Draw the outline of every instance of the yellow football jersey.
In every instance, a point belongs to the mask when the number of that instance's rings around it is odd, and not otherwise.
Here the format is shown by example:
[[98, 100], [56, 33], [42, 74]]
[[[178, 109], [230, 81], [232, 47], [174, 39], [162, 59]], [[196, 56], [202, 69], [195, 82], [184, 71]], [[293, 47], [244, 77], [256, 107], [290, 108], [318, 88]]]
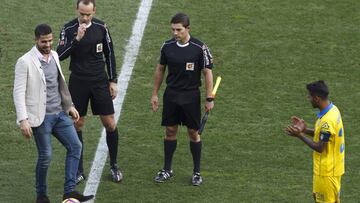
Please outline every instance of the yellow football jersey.
[[327, 108], [321, 111], [317, 116], [318, 118], [315, 124], [314, 138], [313, 139], [316, 143], [320, 140], [327, 142], [324, 149], [322, 153], [319, 153], [315, 151], [313, 153], [313, 169], [314, 175], [323, 176], [340, 176], [344, 174], [345, 155], [345, 151], [344, 130], [340, 112], [336, 106], [330, 103]]

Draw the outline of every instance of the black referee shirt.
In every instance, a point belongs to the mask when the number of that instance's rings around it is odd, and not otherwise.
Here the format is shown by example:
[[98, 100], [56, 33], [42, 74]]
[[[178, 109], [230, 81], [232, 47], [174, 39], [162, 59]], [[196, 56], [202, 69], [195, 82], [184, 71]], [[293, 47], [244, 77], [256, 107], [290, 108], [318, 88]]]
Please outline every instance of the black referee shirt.
[[[76, 41], [76, 37], [79, 25], [78, 19], [77, 18], [64, 25], [60, 34], [60, 38], [57, 50], [60, 60], [63, 60], [71, 56], [70, 65], [71, 75], [82, 80], [102, 80], [107, 78], [110, 80], [116, 80], [117, 78], [115, 58], [111, 36], [104, 22], [101, 21], [95, 18], [92, 19], [90, 27], [87, 28], [84, 36], [80, 41]], [[105, 62], [107, 66], [107, 75], [106, 77]]]
[[167, 87], [176, 90], [193, 90], [198, 89], [201, 84], [201, 69], [206, 68], [212, 69], [213, 65], [212, 60], [212, 56], [207, 46], [199, 40], [191, 37], [188, 43], [183, 45], [178, 43], [174, 38], [169, 40], [164, 43], [161, 49], [160, 64], [168, 67], [168, 74], [166, 79]]

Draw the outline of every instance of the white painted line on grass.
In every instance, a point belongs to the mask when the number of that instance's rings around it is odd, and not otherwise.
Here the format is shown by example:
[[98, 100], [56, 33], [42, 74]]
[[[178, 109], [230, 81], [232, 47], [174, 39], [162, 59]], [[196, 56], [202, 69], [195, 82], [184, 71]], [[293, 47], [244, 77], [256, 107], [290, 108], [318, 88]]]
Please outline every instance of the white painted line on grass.
[[[132, 34], [128, 43], [125, 49], [125, 53], [124, 60], [118, 80], [118, 84], [117, 84], [119, 92], [117, 98], [113, 101], [114, 105], [115, 112], [115, 116], [116, 124], [120, 116], [122, 107], [128, 86], [129, 81], [136, 61], [144, 31], [151, 8], [152, 4], [152, 0], [142, 0], [137, 13], [137, 16], [132, 29]], [[97, 148], [88, 179], [84, 190], [84, 194], [88, 195], [92, 194], [96, 194], [101, 178], [103, 169], [107, 158], [108, 150], [106, 142], [106, 133], [104, 128], [103, 130]], [[88, 201], [89, 202], [93, 202], [96, 200]], [[126, 173], [125, 176], [126, 179]]]

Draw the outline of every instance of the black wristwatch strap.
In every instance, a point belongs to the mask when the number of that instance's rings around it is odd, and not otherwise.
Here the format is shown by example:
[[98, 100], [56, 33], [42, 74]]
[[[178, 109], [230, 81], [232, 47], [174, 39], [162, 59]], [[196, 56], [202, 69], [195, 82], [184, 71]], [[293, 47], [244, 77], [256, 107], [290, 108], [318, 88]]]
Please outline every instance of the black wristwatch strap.
[[215, 100], [213, 99], [215, 98], [210, 97], [206, 98], [207, 103], [208, 102], [211, 102]]
[[117, 79], [109, 79], [109, 82], [112, 82], [117, 83]]

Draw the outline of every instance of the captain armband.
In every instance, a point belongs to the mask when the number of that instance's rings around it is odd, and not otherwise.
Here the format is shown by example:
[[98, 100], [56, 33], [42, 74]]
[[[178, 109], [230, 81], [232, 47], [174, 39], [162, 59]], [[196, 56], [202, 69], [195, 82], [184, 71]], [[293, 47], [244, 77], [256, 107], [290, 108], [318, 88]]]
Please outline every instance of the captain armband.
[[321, 131], [320, 134], [320, 140], [324, 142], [328, 142], [330, 138], [331, 133], [326, 131]]

